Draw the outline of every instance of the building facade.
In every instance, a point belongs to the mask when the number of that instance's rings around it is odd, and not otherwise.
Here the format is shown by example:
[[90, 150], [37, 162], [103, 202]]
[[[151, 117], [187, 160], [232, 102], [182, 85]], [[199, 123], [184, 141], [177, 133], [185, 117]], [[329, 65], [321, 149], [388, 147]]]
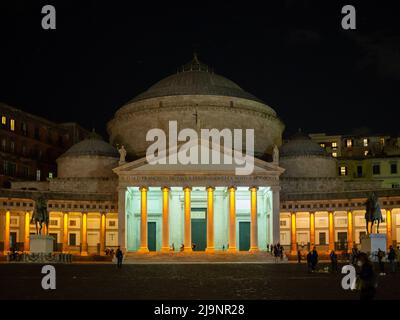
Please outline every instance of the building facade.
[[[364, 203], [369, 193], [373, 191], [379, 196], [385, 221], [379, 230], [388, 234], [388, 244], [400, 242], [400, 191], [371, 176], [354, 179], [340, 175], [346, 142], [341, 136], [312, 138], [300, 133], [282, 144], [283, 124], [272, 108], [228, 79], [216, 74], [196, 57], [176, 73], [160, 81], [121, 107], [107, 125], [111, 143], [106, 142], [94, 132], [57, 157], [57, 177], [44, 181], [13, 181], [10, 189], [0, 189], [0, 248], [5, 254], [12, 248], [24, 251], [29, 251], [29, 235], [35, 232], [35, 226], [30, 223], [35, 201], [41, 195], [47, 199], [50, 222], [48, 233], [54, 237], [56, 250], [84, 255], [103, 254], [105, 249], [120, 246], [126, 252], [204, 251], [208, 252], [223, 251], [231, 252], [267, 250], [269, 244], [281, 242], [292, 253], [315, 246], [323, 252], [334, 249], [346, 251], [357, 245], [365, 229]], [[231, 161], [205, 164], [201, 161], [203, 153], [217, 155], [219, 160], [232, 153], [232, 145], [226, 143], [235, 133], [254, 128], [254, 154], [244, 158], [255, 166], [249, 175], [238, 175], [236, 169], [248, 164], [233, 157]], [[169, 146], [157, 149], [157, 163], [149, 163], [146, 152], [156, 139], [147, 136], [152, 128], [164, 133]], [[196, 156], [178, 163], [169, 160], [179, 159], [188, 137], [181, 133], [184, 128], [199, 142]], [[200, 138], [203, 129], [217, 130], [217, 141]], [[171, 131], [170, 122], [176, 123], [177, 129]], [[242, 136], [239, 141], [245, 146], [247, 140]], [[329, 141], [331, 150], [326, 149]]]
[[74, 144], [85, 138], [88, 132], [75, 123], [58, 124], [1, 103], [0, 104], [0, 152], [2, 161], [0, 164], [0, 187], [10, 187], [11, 181], [32, 180], [42, 181], [57, 176], [56, 159]]

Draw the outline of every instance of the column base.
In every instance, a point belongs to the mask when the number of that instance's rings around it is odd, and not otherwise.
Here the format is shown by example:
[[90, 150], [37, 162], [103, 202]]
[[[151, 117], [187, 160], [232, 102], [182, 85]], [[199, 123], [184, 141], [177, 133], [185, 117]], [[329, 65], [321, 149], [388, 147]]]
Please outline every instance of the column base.
[[259, 252], [259, 248], [257, 247], [251, 247], [249, 250], [249, 252]]
[[137, 252], [140, 253], [149, 253], [149, 249], [146, 247], [142, 247], [140, 248], [139, 248]]
[[184, 247], [183, 253], [184, 252], [193, 252], [192, 248], [190, 247]]
[[227, 251], [229, 253], [236, 253], [237, 251], [236, 247], [229, 247]]
[[80, 255], [83, 256], [88, 256], [88, 252], [87, 251], [83, 251], [83, 253], [82, 251]]
[[207, 253], [214, 253], [215, 252], [215, 248], [213, 247], [207, 247], [205, 251]]
[[169, 247], [162, 247], [160, 251], [163, 253], [169, 253], [171, 251]]

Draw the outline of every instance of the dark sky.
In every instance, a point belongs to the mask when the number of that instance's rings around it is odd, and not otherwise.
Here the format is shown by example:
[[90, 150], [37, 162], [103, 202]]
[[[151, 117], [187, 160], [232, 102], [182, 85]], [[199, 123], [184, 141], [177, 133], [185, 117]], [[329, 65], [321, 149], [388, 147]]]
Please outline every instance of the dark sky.
[[[400, 133], [398, 111], [400, 104], [400, 12], [388, 1], [299, 1], [221, 2], [217, 5], [200, 1], [166, 1], [160, 2], [146, 1], [147, 5], [131, 4], [137, 1], [33, 1], [3, 0], [0, 5], [0, 101], [58, 122], [76, 121], [89, 129], [93, 126], [104, 135], [107, 121], [111, 119], [115, 111], [126, 102], [191, 59], [194, 50], [198, 51], [199, 59], [214, 68], [216, 72], [231, 79], [275, 109], [286, 126], [286, 136], [300, 128], [307, 132], [350, 133], [354, 128], [365, 127], [376, 133]], [[41, 29], [41, 9], [44, 4], [53, 4], [57, 11], [57, 30], [51, 31]], [[341, 25], [341, 9], [344, 4], [353, 4], [357, 11], [357, 30], [342, 30]]]

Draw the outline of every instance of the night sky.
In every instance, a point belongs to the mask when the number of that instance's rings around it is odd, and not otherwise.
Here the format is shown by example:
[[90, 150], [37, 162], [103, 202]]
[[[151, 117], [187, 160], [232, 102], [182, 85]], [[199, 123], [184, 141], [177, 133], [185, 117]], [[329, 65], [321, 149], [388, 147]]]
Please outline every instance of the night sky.
[[[274, 108], [286, 126], [286, 137], [300, 128], [306, 132], [325, 132], [335, 134], [347, 134], [358, 128], [367, 128], [373, 133], [400, 134], [398, 112], [400, 104], [400, 11], [389, 1], [296, 1], [222, 2], [218, 5], [201, 1], [170, 1], [156, 2], [146, 1], [147, 5], [131, 4], [137, 1], [33, 1], [3, 0], [0, 5], [0, 101], [57, 122], [75, 121], [89, 129], [93, 127], [105, 136], [107, 122], [123, 104], [162, 78], [176, 71], [178, 67], [192, 59], [193, 52], [197, 51], [200, 60], [212, 67], [218, 73], [230, 79]], [[346, 4], [353, 4], [357, 11], [357, 30], [342, 30], [341, 25], [341, 7]], [[41, 7], [46, 4], [53, 4], [57, 11], [57, 30], [43, 30], [41, 26]]]

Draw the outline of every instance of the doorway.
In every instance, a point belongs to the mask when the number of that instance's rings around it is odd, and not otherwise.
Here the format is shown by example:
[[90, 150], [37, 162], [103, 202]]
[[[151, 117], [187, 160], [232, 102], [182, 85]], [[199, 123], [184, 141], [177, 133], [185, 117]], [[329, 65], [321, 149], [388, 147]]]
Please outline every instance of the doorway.
[[156, 222], [148, 222], [148, 247], [149, 251], [156, 251]]
[[239, 251], [249, 251], [250, 247], [250, 222], [239, 222]]
[[206, 209], [202, 208], [193, 208], [191, 214], [191, 229], [192, 243], [195, 245], [194, 250], [197, 251], [205, 251], [207, 244], [207, 228]]

